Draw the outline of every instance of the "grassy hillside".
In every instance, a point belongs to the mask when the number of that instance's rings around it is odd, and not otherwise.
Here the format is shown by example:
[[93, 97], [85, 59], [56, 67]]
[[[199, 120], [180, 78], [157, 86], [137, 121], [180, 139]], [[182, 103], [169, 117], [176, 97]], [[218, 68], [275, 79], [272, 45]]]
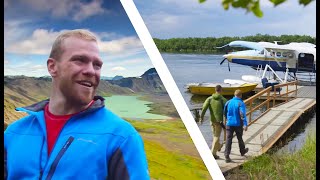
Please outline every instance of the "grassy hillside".
[[144, 121], [140, 121], [128, 120], [137, 130], [142, 136], [144, 140], [145, 148], [149, 167], [150, 175], [153, 179], [182, 179], [186, 180], [207, 179], [211, 179], [210, 175], [193, 143], [181, 119], [175, 119], [173, 120], [164, 120], [156, 121], [152, 120]]

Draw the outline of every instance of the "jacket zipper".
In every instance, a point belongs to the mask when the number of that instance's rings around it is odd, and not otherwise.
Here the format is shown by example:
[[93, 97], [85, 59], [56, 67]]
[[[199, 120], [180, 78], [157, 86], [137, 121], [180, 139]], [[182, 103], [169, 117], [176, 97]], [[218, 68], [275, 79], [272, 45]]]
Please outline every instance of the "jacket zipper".
[[[53, 151], [54, 148], [59, 138], [61, 133], [66, 125], [73, 119], [83, 113], [81, 113], [80, 111], [80, 113], [75, 115], [75, 116], [70, 118], [64, 125], [61, 130], [57, 138], [52, 150]], [[74, 139], [74, 137], [70, 136], [63, 148], [61, 149], [54, 161], [54, 163], [61, 152], [68, 143], [70, 140], [70, 143], [67, 148], [68, 148], [70, 144], [71, 144]], [[41, 167], [40, 171], [39, 180], [41, 180], [43, 175], [44, 170]], [[48, 175], [46, 179], [48, 179], [50, 173], [51, 171], [52, 165], [51, 165]], [[49, 160], [52, 153], [52, 152], [51, 152], [48, 158], [48, 160]], [[45, 166], [43, 167], [46, 167], [48, 163], [48, 161]], [[49, 179], [51, 179], [53, 175], [53, 173], [50, 178]], [[55, 167], [53, 171], [54, 171], [56, 167]], [[59, 161], [61, 158], [60, 156]], [[64, 151], [66, 151], [65, 149]]]
[[50, 180], [54, 174], [54, 173], [59, 162], [62, 157], [66, 151], [69, 147], [72, 142], [73, 142], [74, 138], [75, 137], [70, 136], [65, 144], [59, 152], [58, 154], [54, 160], [51, 166], [48, 174], [46, 178], [46, 180]]
[[43, 138], [42, 143], [40, 154], [40, 167], [39, 180], [43, 179], [42, 178], [43, 172], [42, 166], [41, 168], [42, 156], [42, 151], [44, 144], [45, 138]]
[[[67, 125], [72, 118], [73, 120], [73, 117], [71, 117], [64, 125], [61, 130], [53, 146], [52, 151], [53, 151], [54, 148], [59, 138], [62, 131], [66, 125], [66, 123]], [[42, 169], [41, 167], [40, 172], [39, 180], [41, 180], [43, 175], [44, 169]], [[44, 167], [46, 167], [48, 163], [49, 158], [50, 159], [52, 152], [48, 155], [48, 159]], [[72, 139], [71, 143], [72, 142], [74, 138], [71, 136], [70, 136], [66, 143], [67, 144], [70, 139], [71, 137]], [[58, 154], [59, 156], [60, 151]], [[62, 150], [61, 148], [60, 152]]]

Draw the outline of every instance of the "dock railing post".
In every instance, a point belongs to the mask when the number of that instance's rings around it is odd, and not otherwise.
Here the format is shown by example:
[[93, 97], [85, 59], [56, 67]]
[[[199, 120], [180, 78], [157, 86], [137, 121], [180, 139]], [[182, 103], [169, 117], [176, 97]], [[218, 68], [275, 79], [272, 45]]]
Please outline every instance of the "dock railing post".
[[250, 101], [249, 112], [250, 112], [249, 117], [249, 124], [251, 122], [252, 116], [252, 111], [251, 113], [252, 105], [253, 101]]
[[289, 84], [287, 84], [287, 93], [286, 93], [287, 95], [286, 98], [287, 96], [286, 101], [287, 102], [288, 102], [289, 94]]
[[[276, 94], [274, 90], [273, 95], [273, 107], [275, 107], [275, 104]], [[269, 93], [271, 91], [270, 89]]]
[[295, 98], [297, 98], [297, 81], [295, 81], [295, 87], [296, 89], [295, 94]]
[[268, 110], [270, 105], [270, 91], [268, 91], [267, 94], [267, 109], [265, 110]]

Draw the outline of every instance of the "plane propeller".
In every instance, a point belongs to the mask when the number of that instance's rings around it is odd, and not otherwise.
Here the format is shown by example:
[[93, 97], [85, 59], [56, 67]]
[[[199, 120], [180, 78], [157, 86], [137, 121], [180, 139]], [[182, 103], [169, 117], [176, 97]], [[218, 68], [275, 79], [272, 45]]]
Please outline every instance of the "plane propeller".
[[220, 63], [221, 66], [223, 63], [227, 58], [224, 58]]
[[[220, 63], [221, 66], [227, 58], [224, 58]], [[230, 65], [228, 60], [228, 68], [230, 72]]]

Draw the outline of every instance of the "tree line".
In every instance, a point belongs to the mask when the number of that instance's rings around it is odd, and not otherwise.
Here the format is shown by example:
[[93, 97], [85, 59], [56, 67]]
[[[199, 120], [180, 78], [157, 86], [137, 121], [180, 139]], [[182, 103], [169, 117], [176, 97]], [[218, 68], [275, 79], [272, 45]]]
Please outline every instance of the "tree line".
[[213, 53], [222, 54], [226, 51], [215, 47], [220, 47], [229, 43], [233, 41], [239, 40], [257, 42], [263, 41], [267, 42], [282, 41], [277, 44], [287, 44], [293, 42], [306, 42], [316, 44], [316, 37], [313, 37], [305, 35], [284, 35], [278, 36], [257, 34], [253, 36], [237, 37], [223, 37], [217, 38], [213, 37], [199, 38], [196, 37], [192, 38], [191, 37], [187, 38], [179, 38], [161, 39], [155, 38], [153, 39], [158, 48], [160, 52], [183, 53]]

